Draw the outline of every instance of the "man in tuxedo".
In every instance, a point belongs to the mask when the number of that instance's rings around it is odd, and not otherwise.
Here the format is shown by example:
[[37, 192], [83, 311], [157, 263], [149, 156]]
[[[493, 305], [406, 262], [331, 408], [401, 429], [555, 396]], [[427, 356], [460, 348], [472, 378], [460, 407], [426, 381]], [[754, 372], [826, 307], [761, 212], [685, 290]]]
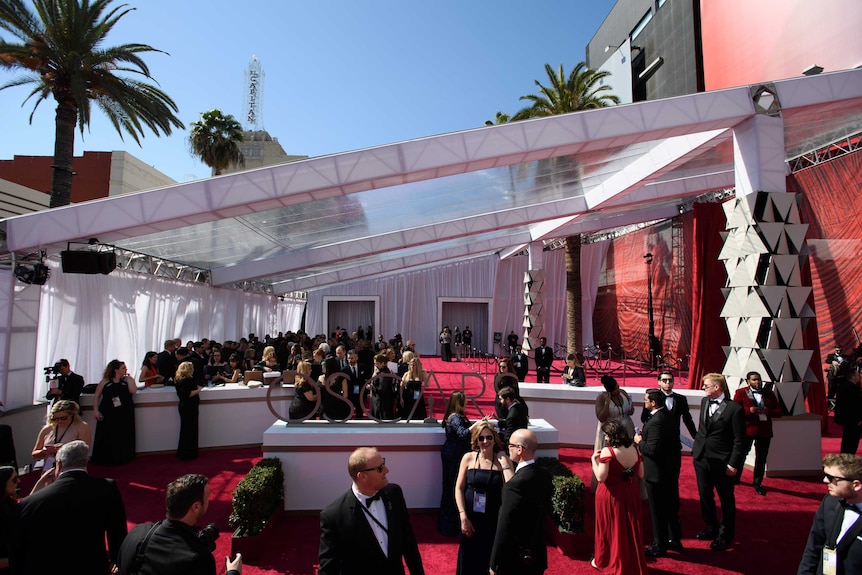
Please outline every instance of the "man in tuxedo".
[[536, 348], [534, 358], [538, 383], [550, 383], [550, 370], [554, 360], [553, 351], [547, 344], [547, 339], [544, 337], [540, 337], [540, 346]]
[[[198, 532], [197, 527], [207, 512], [210, 493], [207, 476], [188, 473], [167, 485], [166, 496], [167, 518], [155, 524], [141, 524], [132, 529], [121, 546], [118, 561], [118, 575], [216, 575], [216, 566], [212, 551], [215, 541], [210, 545]], [[234, 560], [226, 558], [226, 575], [240, 575], [242, 571], [242, 558], [239, 552]]]
[[522, 346], [517, 344], [515, 353], [509, 358], [512, 364], [519, 381], [522, 382], [526, 379], [529, 369], [529, 359], [527, 354], [523, 353]]
[[473, 333], [467, 325], [462, 333], [463, 341], [465, 348], [469, 351], [472, 346], [472, 341]]
[[828, 454], [823, 460], [824, 474], [823, 482], [827, 484], [828, 492], [815, 514], [807, 543], [798, 570], [797, 575], [822, 575], [826, 573], [834, 573], [838, 575], [848, 575], [862, 572], [862, 521], [859, 516], [862, 508], [862, 459], [852, 454]]
[[490, 575], [535, 575], [543, 573], [547, 568], [547, 551], [544, 539], [544, 517], [550, 507], [552, 488], [551, 478], [545, 470], [535, 465], [535, 454], [538, 446], [535, 434], [527, 429], [519, 429], [509, 438], [508, 449], [511, 460], [517, 464], [515, 474], [503, 487], [502, 502], [498, 517], [498, 522], [490, 559]]
[[405, 573], [402, 557], [411, 575], [424, 575], [424, 570], [401, 487], [388, 482], [385, 460], [374, 447], [360, 447], [351, 454], [348, 463], [348, 470], [353, 482], [351, 488], [323, 510], [320, 515], [319, 575], [348, 575], [352, 574], [401, 575]]
[[506, 411], [506, 416], [504, 420], [498, 422], [498, 426], [501, 438], [504, 443], [512, 436], [516, 430], [528, 428], [529, 422], [526, 406], [519, 400], [515, 391], [512, 387], [507, 387], [502, 388], [498, 394], [498, 398], [502, 409]]
[[178, 365], [177, 361], [174, 354], [177, 347], [175, 340], [166, 340], [164, 344], [164, 349], [157, 354], [156, 365], [158, 372], [164, 379], [164, 384], [172, 384]]
[[[55, 469], [56, 480], [52, 484], [22, 500], [18, 506], [12, 535], [10, 565], [15, 575], [52, 575], [72, 572], [99, 575], [107, 575], [116, 562], [120, 546], [127, 533], [125, 510], [118, 487], [113, 480], [89, 476], [86, 469], [90, 448], [84, 441], [76, 440], [61, 447], [57, 454]], [[53, 534], [52, 529], [67, 526]], [[106, 533], [108, 546], [107, 552], [105, 547]]]
[[[726, 380], [722, 374], [710, 373], [703, 376], [702, 388], [705, 394], [701, 404], [700, 422], [692, 450], [702, 515], [707, 527], [696, 534], [698, 540], [712, 540], [710, 547], [714, 550], [726, 550], [730, 545], [735, 534], [735, 502], [734, 487], [736, 474], [744, 463], [745, 427], [742, 407], [729, 398]], [[719, 525], [714, 495], [717, 492], [721, 505], [722, 518]]]
[[[772, 424], [773, 418], [780, 418], [783, 413], [775, 393], [771, 390], [763, 388], [761, 375], [753, 370], [746, 375], [747, 386], [743, 386], [737, 389], [733, 399], [742, 406], [745, 421], [746, 435], [744, 451], [746, 457], [753, 444], [755, 448], [755, 462], [753, 476], [753, 488], [758, 495], [765, 496], [766, 492], [762, 485], [765, 474], [766, 463], [773, 433]], [[742, 471], [741, 466], [736, 479], [738, 484]]]
[[654, 541], [646, 550], [646, 555], [650, 557], [665, 557], [668, 547], [681, 552], [681, 531], [679, 517], [679, 504], [678, 485], [680, 453], [679, 426], [665, 407], [666, 397], [661, 390], [653, 388], [646, 390], [644, 398], [644, 411], [648, 413], [648, 417], [640, 434], [636, 434], [634, 440], [643, 456], [644, 478], [653, 529]]
[[359, 401], [361, 388], [370, 377], [369, 370], [363, 365], [358, 362], [359, 357], [357, 351], [351, 349], [346, 356], [347, 366], [341, 371], [347, 375], [347, 397], [352, 402], [355, 407], [355, 417], [360, 418], [364, 416], [364, 412]]
[[[665, 407], [674, 419], [677, 429], [679, 429], [681, 421], [684, 424], [692, 439], [696, 436], [697, 430], [691, 414], [688, 402], [686, 396], [673, 391], [674, 387], [674, 377], [671, 371], [665, 370], [658, 374], [657, 379], [659, 388], [665, 396]], [[645, 423], [649, 416], [648, 410], [644, 409], [641, 414], [641, 422]]]
[[51, 400], [51, 406], [59, 400], [66, 400], [73, 401], [80, 405], [80, 397], [85, 383], [83, 377], [73, 372], [67, 359], [61, 359], [55, 363], [54, 368], [55, 372], [59, 374], [56, 379], [57, 383], [56, 387], [52, 387], [47, 391], [46, 399]]

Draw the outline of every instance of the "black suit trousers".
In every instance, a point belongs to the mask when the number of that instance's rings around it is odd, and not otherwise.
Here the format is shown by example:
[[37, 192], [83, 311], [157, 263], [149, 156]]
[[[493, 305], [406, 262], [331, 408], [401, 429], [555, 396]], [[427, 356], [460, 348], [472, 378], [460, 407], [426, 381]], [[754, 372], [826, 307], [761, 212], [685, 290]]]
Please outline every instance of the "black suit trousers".
[[[694, 460], [694, 465], [697, 482], [703, 520], [710, 527], [718, 530], [720, 536], [731, 539], [735, 536], [735, 517], [736, 513], [734, 488], [735, 476], [727, 476], [727, 464], [721, 459], [702, 457]], [[719, 525], [715, 500], [715, 493], [717, 493], [721, 504], [722, 519]]]

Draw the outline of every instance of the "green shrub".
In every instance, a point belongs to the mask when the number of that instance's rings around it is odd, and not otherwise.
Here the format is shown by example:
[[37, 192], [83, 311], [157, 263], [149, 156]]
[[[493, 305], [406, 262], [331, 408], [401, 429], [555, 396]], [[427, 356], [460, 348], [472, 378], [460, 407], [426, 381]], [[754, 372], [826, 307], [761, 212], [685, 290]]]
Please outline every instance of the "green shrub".
[[574, 475], [570, 469], [557, 458], [551, 457], [540, 457], [536, 459], [536, 463], [541, 467], [548, 471], [553, 476], [559, 476], [570, 477]]
[[541, 457], [536, 460], [537, 464], [548, 471], [552, 475], [553, 487], [552, 502], [552, 515], [555, 523], [563, 532], [577, 533], [584, 532], [584, 508], [585, 486], [582, 480], [557, 458], [547, 457]]
[[239, 482], [233, 494], [232, 503], [232, 512], [229, 517], [229, 524], [234, 529], [238, 529], [241, 535], [254, 536], [260, 533], [278, 505], [283, 505], [284, 493], [284, 476], [280, 458], [269, 458], [262, 460], [253, 466], [245, 478]]
[[552, 498], [552, 506], [554, 521], [563, 532], [579, 533], [584, 531], [584, 508], [585, 486], [582, 480], [576, 474], [569, 477], [559, 476], [553, 477], [554, 492]]

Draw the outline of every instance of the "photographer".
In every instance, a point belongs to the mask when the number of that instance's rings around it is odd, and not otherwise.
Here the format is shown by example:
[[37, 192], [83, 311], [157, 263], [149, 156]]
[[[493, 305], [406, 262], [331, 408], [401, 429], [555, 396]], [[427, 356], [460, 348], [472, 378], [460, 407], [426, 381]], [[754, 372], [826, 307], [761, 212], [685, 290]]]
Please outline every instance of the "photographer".
[[50, 400], [54, 403], [59, 400], [67, 400], [72, 401], [80, 405], [80, 397], [85, 383], [83, 377], [73, 372], [67, 359], [61, 359], [56, 362], [52, 368], [45, 368], [47, 382], [49, 383], [49, 389], [46, 395], [46, 399]]
[[[213, 523], [199, 533], [195, 526], [201, 521], [207, 510], [210, 493], [207, 476], [197, 474], [187, 474], [168, 484], [166, 498], [167, 518], [155, 524], [141, 524], [132, 529], [121, 546], [117, 563], [119, 575], [215, 575], [216, 571], [213, 553], [218, 532]], [[227, 575], [240, 575], [242, 571], [242, 556], [238, 553], [235, 559], [226, 558]]]

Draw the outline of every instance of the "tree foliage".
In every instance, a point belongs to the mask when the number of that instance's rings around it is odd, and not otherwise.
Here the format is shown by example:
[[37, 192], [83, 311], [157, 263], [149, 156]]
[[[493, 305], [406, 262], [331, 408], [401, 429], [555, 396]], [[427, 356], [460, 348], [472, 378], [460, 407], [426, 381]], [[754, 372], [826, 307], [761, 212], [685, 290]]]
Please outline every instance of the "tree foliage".
[[104, 47], [105, 39], [120, 19], [133, 10], [125, 5], [112, 6], [112, 0], [32, 0], [34, 12], [21, 0], [0, 0], [0, 29], [14, 36], [19, 42], [0, 40], [0, 68], [21, 72], [19, 76], [0, 86], [0, 90], [20, 86], [33, 86], [24, 103], [35, 99], [30, 121], [41, 103], [51, 97], [57, 102], [54, 162], [50, 206], [54, 207], [69, 204], [71, 196], [72, 166], [76, 123], [81, 133], [91, 122], [91, 101], [104, 112], [120, 135], [127, 133], [139, 144], [147, 128], [157, 135], [170, 135], [173, 128], [185, 128], [176, 116], [177, 106], [169, 96], [147, 80], [154, 80], [141, 55], [150, 52], [162, 52], [148, 45], [134, 43], [111, 47]]
[[190, 128], [189, 143], [190, 151], [213, 170], [214, 175], [220, 175], [224, 170], [232, 165], [245, 166], [245, 159], [238, 146], [243, 140], [243, 134], [241, 124], [231, 115], [223, 115], [220, 109], [213, 109], [201, 114], [200, 121], [191, 123]]

